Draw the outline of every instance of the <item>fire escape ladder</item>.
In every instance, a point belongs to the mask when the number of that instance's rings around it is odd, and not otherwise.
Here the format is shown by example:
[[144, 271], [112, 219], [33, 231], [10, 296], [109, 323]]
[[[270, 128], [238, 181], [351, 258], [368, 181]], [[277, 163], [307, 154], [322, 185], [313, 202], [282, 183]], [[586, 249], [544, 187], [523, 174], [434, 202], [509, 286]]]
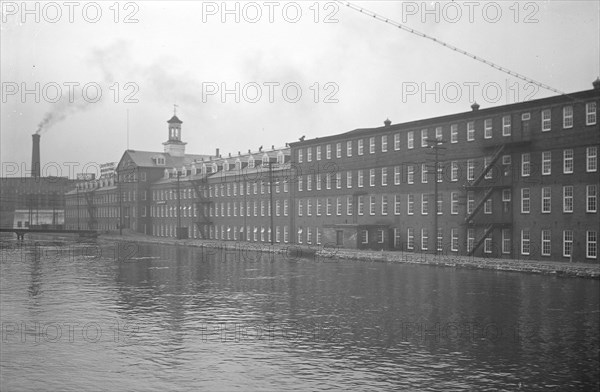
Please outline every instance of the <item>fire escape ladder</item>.
[[96, 211], [96, 207], [94, 204], [94, 197], [95, 191], [90, 191], [92, 192], [87, 192], [85, 193], [85, 197], [89, 219], [89, 229], [92, 230], [96, 230], [97, 226]]
[[494, 229], [494, 225], [493, 224], [488, 226], [485, 230], [483, 235], [476, 241], [472, 249], [468, 251], [468, 256], [469, 256], [473, 255], [476, 250], [480, 247], [488, 236], [493, 230]]
[[488, 163], [483, 169], [481, 173], [468, 185], [472, 186], [476, 186], [485, 176], [491, 169], [496, 162], [497, 162], [501, 155], [504, 151], [506, 147], [506, 144], [501, 144], [496, 150], [493, 155], [491, 160]]
[[477, 203], [473, 209], [473, 210], [465, 219], [465, 223], [470, 223], [473, 218], [481, 209], [489, 198], [492, 193], [493, 193], [494, 189], [493, 187], [486, 188], [486, 192], [481, 200]]
[[202, 239], [206, 239], [204, 232], [206, 226], [213, 224], [210, 219], [205, 212], [205, 207], [209, 205], [212, 201], [204, 197], [202, 186], [207, 184], [207, 177], [202, 177], [204, 178], [194, 181], [190, 181], [196, 193], [196, 198], [195, 203], [198, 216], [195, 224], [199, 232]]

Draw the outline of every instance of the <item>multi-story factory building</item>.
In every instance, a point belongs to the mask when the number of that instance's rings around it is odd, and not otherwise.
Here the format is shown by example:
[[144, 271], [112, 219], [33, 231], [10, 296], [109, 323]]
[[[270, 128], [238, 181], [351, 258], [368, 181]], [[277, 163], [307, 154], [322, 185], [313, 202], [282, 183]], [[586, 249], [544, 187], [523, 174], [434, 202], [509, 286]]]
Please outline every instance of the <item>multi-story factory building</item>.
[[474, 104], [469, 112], [392, 125], [388, 119], [383, 127], [354, 130], [346, 133], [291, 143], [292, 158], [298, 173], [294, 193], [296, 207], [295, 230], [296, 243], [327, 244], [341, 247], [436, 252], [452, 254], [560, 260], [598, 260], [598, 237], [600, 226], [598, 210], [600, 125], [597, 112], [600, 96], [600, 80], [596, 80], [593, 90], [485, 109]]
[[[169, 137], [162, 152], [125, 151], [116, 169], [116, 177], [97, 180], [67, 194], [67, 226], [74, 228], [79, 215], [79, 227], [113, 230], [117, 228], [158, 236], [354, 248], [382, 249], [475, 256], [561, 260], [597, 261], [600, 218], [598, 211], [600, 126], [598, 119], [600, 83], [597, 79], [592, 90], [484, 109], [475, 104], [467, 112], [398, 124], [386, 120], [383, 127], [358, 129], [340, 134], [295, 142], [282, 148], [260, 149], [231, 156], [185, 154], [185, 144], [181, 139], [181, 121], [175, 116], [168, 121]], [[90, 226], [81, 226], [81, 216], [85, 213]], [[81, 192], [95, 195], [82, 197]], [[72, 209], [79, 204], [78, 214]]]

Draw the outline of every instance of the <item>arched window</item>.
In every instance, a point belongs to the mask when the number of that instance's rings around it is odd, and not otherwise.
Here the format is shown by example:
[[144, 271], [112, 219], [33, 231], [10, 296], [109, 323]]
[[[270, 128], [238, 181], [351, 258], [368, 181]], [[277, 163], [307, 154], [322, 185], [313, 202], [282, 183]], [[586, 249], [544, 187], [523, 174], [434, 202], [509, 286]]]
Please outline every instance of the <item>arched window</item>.
[[264, 154], [262, 158], [262, 161], [263, 165], [267, 165], [269, 162], [269, 156], [266, 154]]

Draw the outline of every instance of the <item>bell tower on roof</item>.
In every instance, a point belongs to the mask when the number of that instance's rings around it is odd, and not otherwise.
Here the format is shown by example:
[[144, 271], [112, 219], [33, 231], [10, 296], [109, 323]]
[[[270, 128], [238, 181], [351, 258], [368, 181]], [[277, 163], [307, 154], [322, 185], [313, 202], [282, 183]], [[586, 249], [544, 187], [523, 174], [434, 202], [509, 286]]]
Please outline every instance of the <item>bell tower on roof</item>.
[[171, 119], [167, 121], [168, 125], [168, 140], [163, 143], [164, 147], [164, 152], [172, 156], [177, 157], [181, 157], [185, 155], [185, 146], [187, 143], [181, 141], [181, 127], [182, 121], [177, 117], [176, 112], [177, 105], [174, 105], [174, 113]]

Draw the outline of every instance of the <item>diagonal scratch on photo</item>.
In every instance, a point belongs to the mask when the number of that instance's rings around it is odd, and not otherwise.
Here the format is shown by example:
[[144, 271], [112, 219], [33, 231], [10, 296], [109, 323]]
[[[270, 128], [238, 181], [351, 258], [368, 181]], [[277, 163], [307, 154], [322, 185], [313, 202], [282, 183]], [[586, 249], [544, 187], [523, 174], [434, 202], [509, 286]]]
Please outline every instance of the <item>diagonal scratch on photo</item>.
[[596, 1], [367, 1], [349, 0], [243, 1], [8, 1], [0, 0], [0, 391], [357, 391], [600, 390], [600, 170], [600, 3]]

